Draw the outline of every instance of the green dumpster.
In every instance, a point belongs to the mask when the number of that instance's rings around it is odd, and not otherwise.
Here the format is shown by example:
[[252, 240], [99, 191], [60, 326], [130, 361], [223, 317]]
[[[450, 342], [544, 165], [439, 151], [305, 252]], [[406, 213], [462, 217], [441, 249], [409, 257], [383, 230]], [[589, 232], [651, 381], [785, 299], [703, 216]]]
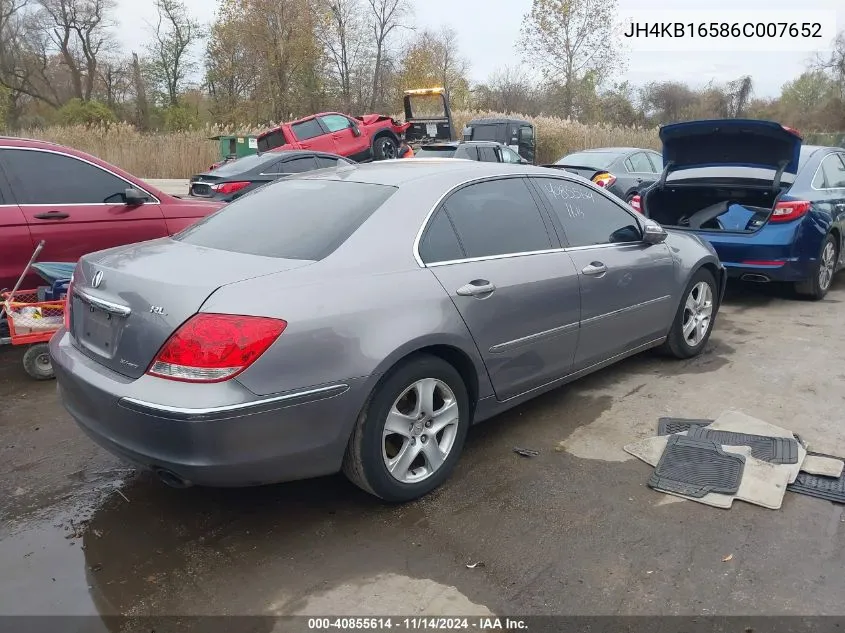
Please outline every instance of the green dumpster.
[[221, 135], [210, 137], [210, 140], [215, 140], [219, 142], [219, 154], [221, 160], [234, 159], [258, 153], [257, 136], [253, 135], [241, 134], [243, 135]]

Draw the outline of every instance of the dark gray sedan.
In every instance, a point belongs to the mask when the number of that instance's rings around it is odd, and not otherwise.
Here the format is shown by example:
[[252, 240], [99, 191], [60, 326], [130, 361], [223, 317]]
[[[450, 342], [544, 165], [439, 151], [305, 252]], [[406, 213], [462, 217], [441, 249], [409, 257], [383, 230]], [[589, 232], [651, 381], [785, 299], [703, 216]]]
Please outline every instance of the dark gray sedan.
[[605, 147], [585, 150], [567, 155], [558, 160], [552, 167], [563, 168], [584, 177], [630, 204], [634, 197], [650, 185], [657, 181], [663, 169], [663, 163], [661, 154], [652, 150], [626, 147]]
[[155, 472], [168, 485], [251, 486], [343, 471], [360, 487], [388, 501], [418, 498], [445, 481], [458, 460], [469, 426], [625, 357], [657, 346], [682, 359], [699, 354], [709, 338], [724, 290], [725, 272], [712, 248], [688, 232], [669, 233], [597, 187], [566, 173], [536, 167], [435, 159], [416, 159], [348, 166], [293, 176], [255, 190], [173, 237], [97, 252], [79, 260], [69, 294], [69, 322], [51, 339], [51, 352], [63, 402], [84, 431], [109, 451]]
[[274, 180], [296, 174], [319, 169], [336, 167], [343, 164], [354, 164], [351, 160], [335, 154], [305, 150], [292, 150], [288, 151], [274, 151], [245, 156], [236, 160], [224, 163], [218, 167], [207, 172], [193, 176], [190, 180], [189, 196], [200, 198], [209, 198], [225, 202], [230, 202], [259, 187]]

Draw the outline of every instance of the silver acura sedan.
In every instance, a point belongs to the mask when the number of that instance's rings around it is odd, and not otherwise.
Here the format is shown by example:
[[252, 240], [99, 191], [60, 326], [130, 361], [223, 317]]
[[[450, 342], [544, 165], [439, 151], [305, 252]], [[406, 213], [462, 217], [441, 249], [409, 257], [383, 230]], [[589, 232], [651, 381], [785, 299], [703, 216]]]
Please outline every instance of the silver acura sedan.
[[74, 274], [65, 326], [49, 344], [63, 403], [87, 435], [112, 453], [153, 471], [168, 485], [246, 486], [345, 472], [359, 487], [388, 501], [405, 501], [424, 495], [446, 480], [459, 458], [469, 426], [630, 355], [658, 346], [680, 359], [699, 354], [710, 336], [727, 277], [713, 249], [690, 233], [666, 231], [586, 180], [551, 169], [467, 161], [410, 159], [349, 166], [303, 174], [259, 188], [175, 236], [102, 251], [82, 257]]

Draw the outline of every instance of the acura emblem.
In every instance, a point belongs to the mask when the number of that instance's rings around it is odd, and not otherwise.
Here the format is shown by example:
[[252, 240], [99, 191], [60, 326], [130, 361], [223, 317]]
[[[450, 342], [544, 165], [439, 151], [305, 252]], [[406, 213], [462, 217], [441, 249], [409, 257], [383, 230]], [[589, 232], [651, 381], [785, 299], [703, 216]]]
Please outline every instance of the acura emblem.
[[97, 288], [101, 285], [103, 278], [103, 272], [101, 271], [97, 271], [93, 277], [92, 280], [92, 287]]

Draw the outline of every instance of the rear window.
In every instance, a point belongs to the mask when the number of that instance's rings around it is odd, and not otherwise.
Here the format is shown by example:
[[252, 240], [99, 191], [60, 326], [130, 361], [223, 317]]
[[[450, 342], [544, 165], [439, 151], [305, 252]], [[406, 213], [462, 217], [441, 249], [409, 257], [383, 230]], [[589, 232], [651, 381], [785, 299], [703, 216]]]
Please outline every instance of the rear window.
[[352, 235], [397, 189], [389, 186], [344, 181], [296, 179], [279, 181], [255, 190], [227, 205], [223, 209], [176, 235], [174, 239], [192, 245], [221, 250], [268, 257], [303, 260], [320, 260], [328, 256]]
[[587, 167], [598, 170], [607, 168], [612, 163], [624, 154], [609, 152], [580, 152], [568, 155], [560, 159], [556, 164], [561, 165], [580, 166]]
[[283, 155], [277, 154], [256, 154], [243, 157], [231, 162], [225, 164], [213, 170], [213, 174], [219, 176], [227, 176], [241, 174], [260, 166], [268, 165], [281, 159]]
[[456, 148], [452, 147], [422, 147], [415, 152], [415, 157], [438, 158], [450, 158], [454, 156], [456, 152]]

